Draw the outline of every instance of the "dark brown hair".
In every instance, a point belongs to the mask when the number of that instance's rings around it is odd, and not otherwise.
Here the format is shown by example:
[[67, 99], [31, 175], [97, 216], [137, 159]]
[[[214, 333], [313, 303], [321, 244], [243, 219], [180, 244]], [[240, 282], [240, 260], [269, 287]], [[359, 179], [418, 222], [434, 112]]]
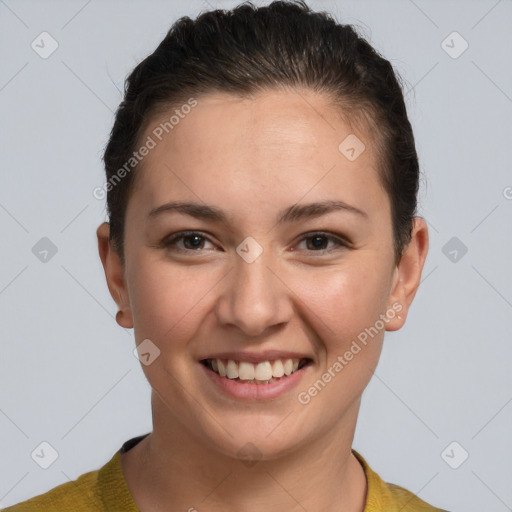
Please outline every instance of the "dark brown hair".
[[220, 91], [240, 95], [251, 95], [260, 91], [283, 88], [305, 88], [327, 95], [347, 122], [365, 129], [376, 152], [382, 186], [390, 197], [394, 238], [395, 258], [398, 263], [404, 247], [410, 240], [413, 219], [416, 213], [419, 178], [419, 166], [411, 124], [408, 119], [401, 86], [401, 79], [388, 60], [384, 58], [350, 25], [337, 23], [328, 13], [313, 12], [302, 0], [290, 1], [275, 1], [264, 7], [256, 7], [248, 1], [231, 10], [215, 10], [202, 13], [194, 20], [184, 16], [176, 21], [155, 51], [136, 66], [126, 80], [124, 100], [120, 104], [104, 155], [107, 182], [112, 184], [107, 193], [107, 208], [110, 225], [110, 238], [124, 262], [123, 240], [125, 211], [133, 187], [134, 173], [126, 171], [119, 180], [119, 171], [132, 156], [149, 121], [154, 114], [205, 93]]

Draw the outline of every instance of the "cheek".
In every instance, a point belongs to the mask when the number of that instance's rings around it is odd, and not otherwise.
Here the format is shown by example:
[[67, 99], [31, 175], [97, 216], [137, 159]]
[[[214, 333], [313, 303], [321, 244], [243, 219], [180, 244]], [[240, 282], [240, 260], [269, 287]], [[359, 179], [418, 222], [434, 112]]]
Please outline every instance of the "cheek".
[[324, 335], [322, 340], [328, 349], [332, 348], [341, 349], [367, 327], [371, 327], [385, 310], [389, 294], [389, 277], [382, 266], [374, 259], [365, 263], [364, 258], [359, 258], [359, 261], [338, 266], [330, 271], [324, 268], [303, 274], [298, 295], [310, 311], [310, 317], [319, 319], [314, 323]]
[[362, 393], [368, 384], [377, 365], [381, 351], [384, 332], [380, 317], [386, 310], [389, 288], [388, 277], [376, 261], [365, 265], [359, 263], [353, 266], [339, 267], [331, 272], [319, 271], [316, 275], [312, 274], [304, 282], [301, 290], [303, 302], [307, 307], [304, 312], [318, 342], [319, 360], [319, 371], [313, 375], [309, 381], [305, 382], [298, 397], [300, 403], [314, 403], [312, 410], [321, 411], [325, 426], [339, 420], [340, 411], [346, 411], [350, 406]]
[[207, 290], [211, 288], [210, 278], [204, 272], [181, 268], [166, 262], [140, 258], [134, 267], [130, 275], [130, 290], [131, 304], [133, 313], [136, 339], [153, 338], [158, 345], [168, 343], [171, 339], [177, 344], [182, 337], [191, 320], [195, 318], [200, 307], [201, 301]]

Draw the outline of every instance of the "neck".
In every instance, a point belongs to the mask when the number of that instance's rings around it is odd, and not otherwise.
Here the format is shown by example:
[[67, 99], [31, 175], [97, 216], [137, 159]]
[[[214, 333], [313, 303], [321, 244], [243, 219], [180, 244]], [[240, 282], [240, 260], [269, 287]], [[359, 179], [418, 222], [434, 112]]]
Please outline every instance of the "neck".
[[160, 509], [164, 503], [166, 509], [189, 511], [258, 512], [262, 510], [276, 512], [284, 510], [302, 512], [330, 511], [363, 512], [366, 500], [367, 484], [363, 468], [352, 453], [351, 449], [359, 405], [359, 401], [345, 414], [335, 429], [316, 438], [309, 440], [289, 454], [272, 460], [240, 461], [210, 448], [192, 435], [175, 419], [170, 420], [158, 403], [159, 398], [152, 397], [154, 431], [121, 457], [121, 462], [127, 483], [139, 510], [143, 512]]

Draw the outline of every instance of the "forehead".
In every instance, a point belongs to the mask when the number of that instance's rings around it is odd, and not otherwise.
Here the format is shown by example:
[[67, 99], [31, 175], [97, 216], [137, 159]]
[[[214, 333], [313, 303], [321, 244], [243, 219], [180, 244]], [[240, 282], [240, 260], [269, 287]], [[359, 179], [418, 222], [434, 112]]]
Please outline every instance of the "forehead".
[[248, 195], [276, 199], [276, 195], [285, 192], [291, 201], [296, 202], [307, 192], [309, 200], [328, 191], [339, 190], [345, 198], [382, 193], [373, 144], [368, 135], [345, 120], [339, 108], [333, 105], [327, 96], [307, 90], [271, 90], [247, 97], [220, 92], [215, 92], [195, 98], [196, 104], [193, 108], [181, 108], [177, 104], [167, 111], [154, 116], [148, 124], [142, 138], [145, 142], [149, 136], [155, 142], [155, 146], [137, 168], [137, 192], [154, 206], [169, 199], [169, 194], [189, 196], [194, 195], [207, 202], [215, 202], [216, 197]]

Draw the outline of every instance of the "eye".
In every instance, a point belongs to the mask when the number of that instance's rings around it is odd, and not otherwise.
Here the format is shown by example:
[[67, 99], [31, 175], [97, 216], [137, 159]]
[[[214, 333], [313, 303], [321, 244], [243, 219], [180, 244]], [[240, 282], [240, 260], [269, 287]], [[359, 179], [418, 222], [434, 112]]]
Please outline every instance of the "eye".
[[[204, 245], [209, 243], [213, 246], [212, 242], [202, 232], [192, 231], [181, 232], [176, 233], [164, 239], [161, 244], [163, 248], [179, 252], [203, 252], [203, 249], [212, 250], [212, 248], [209, 249]], [[316, 232], [314, 233], [309, 233], [302, 237], [298, 245], [305, 243], [307, 252], [312, 252], [327, 253], [340, 248], [347, 248], [351, 245], [342, 238], [325, 232]]]
[[[164, 239], [161, 245], [165, 248], [182, 252], [188, 252], [192, 251], [199, 252], [204, 248], [204, 243], [212, 243], [200, 232], [190, 231], [188, 232], [180, 232]], [[180, 246], [181, 241], [184, 243]]]
[[[306, 247], [309, 252], [322, 252], [320, 253], [329, 252], [341, 248], [349, 248], [349, 243], [341, 238], [327, 233], [320, 232], [306, 234], [301, 240], [300, 243], [306, 242]], [[330, 241], [334, 246], [328, 247]]]

